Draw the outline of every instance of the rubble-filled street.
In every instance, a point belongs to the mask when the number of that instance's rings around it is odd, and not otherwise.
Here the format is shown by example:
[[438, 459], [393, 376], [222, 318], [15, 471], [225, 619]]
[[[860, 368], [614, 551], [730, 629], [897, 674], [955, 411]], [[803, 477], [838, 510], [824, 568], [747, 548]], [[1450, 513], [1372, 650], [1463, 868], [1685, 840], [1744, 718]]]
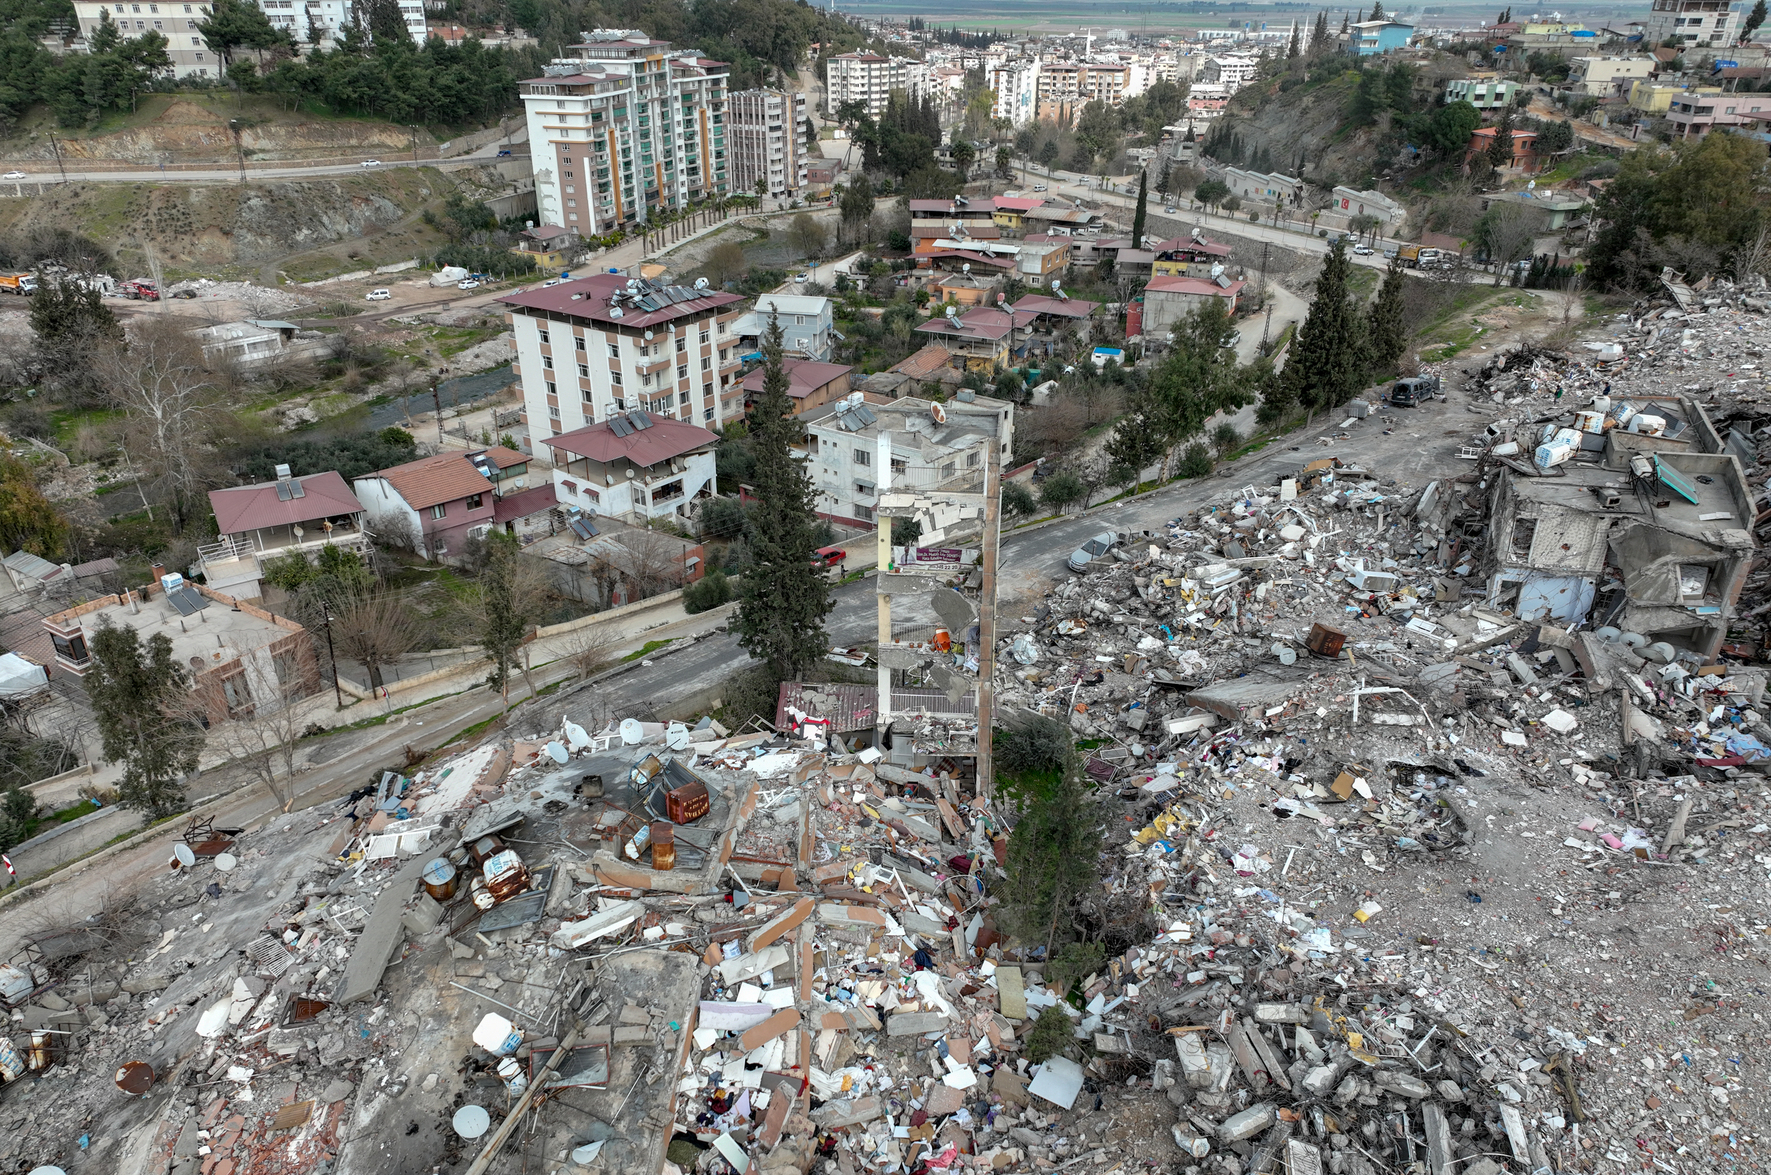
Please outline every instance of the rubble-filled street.
[[[1533, 345], [1439, 364], [1445, 399], [1414, 409], [1367, 401], [1259, 467], [1158, 498], [1074, 571], [1019, 580], [986, 623], [963, 524], [940, 556], [903, 554], [879, 591], [926, 591], [947, 628], [895, 636], [879, 688], [821, 681], [784, 684], [776, 722], [730, 731], [710, 717], [587, 725], [610, 708], [595, 682], [522, 704], [496, 732], [325, 805], [242, 829], [191, 828], [152, 883], [118, 890], [100, 918], [41, 928], [0, 967], [15, 1043], [0, 1042], [0, 1167], [182, 1175], [426, 1172], [794, 1173], [1021, 1172], [1344, 1175], [1763, 1170], [1771, 1150], [1771, 1028], [1765, 1021], [1771, 761], [1762, 529], [1771, 421], [1760, 364], [1771, 330], [1757, 292], [1677, 287], [1557, 353]], [[1097, 962], [1072, 977], [1053, 944], [1008, 932], [1006, 863], [1030, 793], [978, 774], [981, 735], [968, 687], [989, 698], [994, 742], [1067, 728], [1101, 833], [1099, 886], [1076, 905]], [[1403, 483], [1381, 440], [1425, 417], [1453, 439], [1440, 468]]]

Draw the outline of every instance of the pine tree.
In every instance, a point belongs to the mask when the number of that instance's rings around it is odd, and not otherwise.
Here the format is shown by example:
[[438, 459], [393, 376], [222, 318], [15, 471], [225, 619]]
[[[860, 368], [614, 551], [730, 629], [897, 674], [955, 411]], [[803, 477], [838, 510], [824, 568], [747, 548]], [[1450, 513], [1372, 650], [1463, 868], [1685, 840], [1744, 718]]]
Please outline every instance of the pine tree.
[[1326, 10], [1321, 10], [1318, 14], [1310, 44], [1310, 56], [1315, 57], [1327, 51], [1329, 37], [1328, 20]]
[[1336, 240], [1325, 260], [1316, 284], [1314, 300], [1292, 348], [1283, 373], [1284, 390], [1278, 395], [1287, 402], [1299, 404], [1313, 412], [1343, 405], [1362, 387], [1367, 366], [1363, 323], [1348, 293], [1347, 278], [1350, 268], [1344, 240]]
[[1350, 26], [1350, 15], [1344, 11], [1343, 14], [1343, 22], [1339, 33], [1344, 37], [1348, 34]]
[[1745, 45], [1749, 43], [1757, 29], [1765, 23], [1768, 14], [1766, 0], [1758, 0], [1741, 27], [1739, 43]]
[[754, 486], [757, 502], [750, 512], [752, 566], [743, 576], [739, 610], [734, 621], [742, 648], [767, 666], [777, 680], [789, 680], [819, 660], [829, 648], [822, 620], [833, 606], [824, 577], [812, 566], [816, 540], [816, 493], [801, 458], [791, 449], [800, 434], [787, 393], [789, 381], [782, 362], [783, 333], [773, 312], [762, 342], [764, 361], [763, 393], [752, 410], [748, 433], [755, 462]]
[[1300, 54], [1300, 31], [1298, 22], [1294, 19], [1291, 30], [1291, 34], [1286, 56], [1288, 60], [1296, 60]]
[[[1030, 797], [1023, 814], [1010, 835], [1005, 862], [1006, 879], [1000, 888], [999, 924], [1012, 935], [1029, 943], [1044, 942], [1048, 955], [1054, 941], [1067, 937], [1073, 930], [1076, 901], [1099, 886], [1101, 842], [1098, 803], [1086, 785], [1080, 757], [1069, 748], [1057, 781], [1044, 792]], [[1061, 731], [1064, 744], [1070, 745], [1068, 731]]]
[[1371, 21], [1378, 21], [1386, 19], [1385, 13], [1382, 5], [1381, 0], [1374, 0], [1374, 5], [1368, 18]]
[[1170, 191], [1171, 179], [1171, 159], [1165, 157], [1157, 182], [1157, 191], [1167, 197]]
[[1132, 226], [1132, 240], [1134, 248], [1142, 249], [1145, 232], [1147, 215], [1147, 198], [1148, 180], [1147, 169], [1140, 169], [1139, 185]]
[[125, 765], [119, 787], [120, 803], [158, 818], [177, 811], [184, 797], [179, 777], [195, 769], [205, 737], [195, 718], [187, 671], [174, 657], [170, 638], [156, 631], [144, 645], [134, 628], [115, 626], [102, 622], [90, 639], [91, 664], [83, 679], [99, 729], [104, 759]]
[[1497, 169], [1511, 165], [1513, 158], [1513, 138], [1514, 124], [1513, 107], [1510, 103], [1505, 106], [1500, 120], [1496, 126], [1494, 138], [1488, 149], [1488, 158], [1492, 166]]
[[1405, 351], [1408, 340], [1404, 319], [1406, 292], [1404, 287], [1405, 279], [1399, 258], [1392, 258], [1379, 294], [1369, 308], [1367, 322], [1367, 337], [1369, 341], [1371, 361], [1375, 369], [1386, 372], [1393, 370]]
[[1151, 414], [1150, 425], [1166, 449], [1163, 474], [1167, 476], [1181, 446], [1199, 435], [1213, 414], [1243, 407], [1250, 399], [1249, 369], [1239, 365], [1234, 347], [1224, 345], [1225, 338], [1233, 338], [1233, 325], [1223, 298], [1204, 299], [1194, 310], [1183, 316], [1171, 327], [1172, 347], [1150, 379]]

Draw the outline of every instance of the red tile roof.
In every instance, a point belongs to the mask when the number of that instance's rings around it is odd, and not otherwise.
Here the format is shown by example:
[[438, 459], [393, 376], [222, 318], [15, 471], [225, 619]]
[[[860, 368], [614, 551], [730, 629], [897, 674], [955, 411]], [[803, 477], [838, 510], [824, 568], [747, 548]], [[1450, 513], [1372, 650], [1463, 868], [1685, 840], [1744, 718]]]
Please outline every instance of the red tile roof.
[[937, 343], [930, 343], [889, 369], [892, 372], [918, 379], [926, 379], [951, 364], [952, 355]]
[[[788, 396], [796, 398], [805, 398], [817, 389], [824, 386], [854, 370], [853, 366], [807, 360], [783, 359], [783, 368], [789, 378]], [[745, 377], [742, 387], [747, 391], [761, 393], [767, 368], [759, 367]]]
[[684, 287], [667, 287], [673, 291], [689, 295], [667, 303], [658, 298], [659, 309], [652, 310], [624, 301], [619, 316], [611, 313], [610, 295], [625, 293], [628, 279], [618, 274], [598, 274], [590, 277], [543, 288], [539, 287], [501, 297], [500, 302], [519, 309], [535, 309], [596, 322], [600, 325], [639, 329], [702, 313], [742, 301], [739, 295], [711, 290], [690, 290]]
[[1188, 237], [1177, 236], [1164, 241], [1155, 246], [1154, 250], [1157, 254], [1172, 252], [1187, 252], [1203, 253], [1215, 256], [1228, 256], [1232, 250], [1231, 245], [1205, 241], [1195, 241]]
[[690, 423], [673, 420], [654, 413], [632, 412], [625, 416], [645, 415], [651, 420], [651, 427], [618, 436], [607, 421], [544, 439], [546, 446], [606, 464], [625, 459], [637, 466], [651, 466], [713, 444], [718, 439], [713, 432]]
[[546, 510], [558, 504], [554, 485], [551, 483], [506, 495], [494, 501], [494, 522], [514, 521]]
[[917, 331], [951, 336], [979, 338], [993, 340], [1007, 336], [1013, 329], [1014, 321], [1008, 313], [988, 307], [977, 307], [959, 316], [957, 329], [951, 321], [943, 317], [932, 319], [918, 326]]
[[1019, 314], [1046, 314], [1066, 318], [1081, 319], [1089, 317], [1101, 303], [1073, 298], [1065, 299], [1039, 294], [1028, 294], [1014, 303], [1012, 308]]
[[1160, 276], [1152, 279], [1145, 287], [1146, 292], [1170, 292], [1187, 295], [1200, 296], [1210, 295], [1233, 299], [1238, 295], [1246, 283], [1234, 280], [1228, 287], [1221, 287], [1215, 282], [1207, 279], [1179, 276]]
[[382, 470], [370, 475], [387, 480], [413, 510], [422, 510], [438, 504], [459, 500], [474, 494], [487, 492], [492, 488], [489, 480], [479, 472], [463, 452], [453, 451]]
[[1018, 212], [1023, 212], [1042, 206], [1046, 201], [1044, 197], [1018, 197], [996, 196], [994, 200], [994, 206], [997, 211]]
[[532, 458], [528, 455], [501, 445], [495, 445], [482, 451], [485, 458], [501, 470], [528, 463]]
[[341, 475], [334, 471], [327, 472], [291, 479], [301, 485], [303, 496], [285, 501], [279, 499], [277, 481], [210, 491], [209, 496], [221, 536], [363, 512], [363, 507]]

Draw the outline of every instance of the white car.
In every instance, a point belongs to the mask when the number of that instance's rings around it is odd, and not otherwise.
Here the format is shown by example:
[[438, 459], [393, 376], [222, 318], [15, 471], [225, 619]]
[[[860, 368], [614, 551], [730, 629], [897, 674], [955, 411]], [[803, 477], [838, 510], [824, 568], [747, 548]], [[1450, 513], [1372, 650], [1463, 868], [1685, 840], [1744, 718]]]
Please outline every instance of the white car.
[[476, 289], [482, 284], [478, 281], [470, 278], [460, 281], [457, 288], [464, 291]]
[[1178, 209], [1174, 206], [1165, 206], [1163, 210], [1165, 214], [1176, 214]]
[[1046, 185], [1040, 184], [1033, 186], [1032, 190], [1035, 192], [1044, 192], [1048, 190]]
[[25, 172], [16, 170], [4, 174], [4, 178], [10, 180], [20, 180], [28, 178]]
[[1370, 247], [1363, 244], [1358, 244], [1353, 247], [1352, 252], [1357, 255], [1366, 256], [1372, 255], [1375, 251]]
[[391, 291], [382, 287], [369, 292], [365, 296], [367, 300], [374, 301], [391, 300]]
[[807, 272], [802, 272], [794, 276], [794, 282], [802, 284], [810, 281], [810, 274]]
[[359, 165], [365, 168], [380, 167], [380, 160], [367, 160], [369, 161], [364, 161]]

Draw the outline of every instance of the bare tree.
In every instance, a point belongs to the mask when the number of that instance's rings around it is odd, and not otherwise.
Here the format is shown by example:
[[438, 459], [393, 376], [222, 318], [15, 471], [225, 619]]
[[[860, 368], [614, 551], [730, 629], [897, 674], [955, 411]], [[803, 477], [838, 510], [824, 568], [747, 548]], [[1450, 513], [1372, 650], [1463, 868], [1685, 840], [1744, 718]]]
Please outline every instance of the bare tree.
[[617, 556], [619, 570], [633, 587], [636, 599], [650, 598], [681, 585], [684, 553], [689, 543], [681, 538], [656, 531], [646, 530], [623, 534], [620, 538], [622, 555]]
[[1497, 263], [1495, 286], [1502, 284], [1511, 265], [1529, 251], [1541, 224], [1535, 213], [1510, 201], [1496, 201], [1490, 208], [1478, 229], [1483, 246], [1489, 257]]
[[580, 680], [588, 679], [613, 663], [615, 650], [619, 643], [613, 626], [602, 623], [590, 623], [567, 635], [564, 646], [564, 658], [572, 664]]
[[288, 811], [295, 797], [294, 781], [298, 744], [307, 725], [297, 702], [312, 690], [313, 681], [294, 680], [281, 687], [277, 696], [212, 728], [210, 737], [255, 781], [264, 785], [284, 812]]
[[112, 401], [126, 413], [125, 431], [132, 459], [142, 467], [170, 514], [175, 534], [203, 511], [206, 474], [213, 450], [207, 443], [218, 414], [218, 391], [197, 341], [177, 321], [154, 315], [141, 321], [127, 345], [108, 346], [98, 354], [96, 365], [99, 379]]
[[333, 612], [332, 627], [337, 650], [343, 656], [363, 665], [372, 688], [383, 686], [382, 668], [421, 646], [425, 636], [423, 621], [407, 601], [381, 588], [344, 597]]
[[494, 668], [494, 678], [502, 690], [507, 709], [510, 669], [519, 668], [534, 697], [537, 689], [530, 673], [528, 633], [543, 614], [547, 601], [554, 594], [551, 578], [541, 560], [523, 554], [514, 537], [494, 531], [487, 539], [487, 558], [475, 600], [475, 611], [482, 642]]

